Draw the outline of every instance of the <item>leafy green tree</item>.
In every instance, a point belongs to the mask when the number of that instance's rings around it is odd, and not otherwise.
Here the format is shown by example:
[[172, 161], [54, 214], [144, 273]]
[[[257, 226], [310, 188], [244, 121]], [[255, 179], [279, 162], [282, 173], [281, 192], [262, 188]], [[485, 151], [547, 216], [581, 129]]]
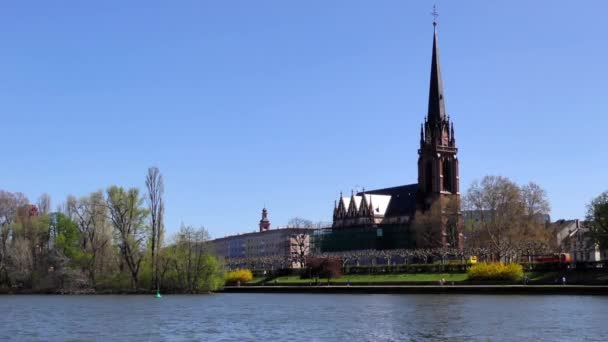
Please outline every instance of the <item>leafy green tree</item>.
[[146, 228], [144, 223], [149, 211], [142, 207], [144, 199], [140, 197], [138, 188], [133, 188], [126, 190], [121, 187], [113, 186], [107, 189], [107, 203], [110, 219], [114, 227], [122, 261], [127, 265], [131, 278], [131, 284], [134, 289], [138, 288], [140, 270], [145, 253], [146, 239]]
[[586, 218], [592, 235], [596, 242], [600, 244], [601, 248], [606, 249], [608, 248], [608, 192], [607, 190], [591, 201], [588, 207]]
[[163, 266], [160, 274], [163, 275], [163, 284], [171, 286], [173, 289], [188, 293], [193, 293], [211, 291], [215, 290], [222, 286], [224, 281], [224, 274], [222, 266], [218, 260], [211, 252], [208, 245], [209, 235], [207, 231], [203, 227], [196, 229], [190, 226], [182, 226], [180, 230], [175, 236], [173, 244], [165, 248], [161, 256]]
[[67, 216], [60, 212], [50, 213], [50, 226], [49, 230], [54, 238], [54, 248], [73, 261], [78, 262], [86, 255], [81, 248], [81, 235], [77, 224]]
[[197, 290], [200, 292], [208, 292], [217, 290], [223, 286], [225, 281], [225, 277], [223, 267], [219, 261], [217, 257], [211, 254], [205, 254], [202, 258], [202, 263], [203, 267], [199, 271], [200, 273], [197, 286]]

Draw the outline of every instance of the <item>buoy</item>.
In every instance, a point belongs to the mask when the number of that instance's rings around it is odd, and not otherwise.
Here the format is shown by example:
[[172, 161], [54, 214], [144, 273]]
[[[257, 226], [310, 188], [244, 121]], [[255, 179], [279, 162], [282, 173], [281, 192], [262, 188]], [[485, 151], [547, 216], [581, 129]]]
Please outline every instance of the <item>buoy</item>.
[[158, 298], [162, 298], [162, 297], [159, 290], [157, 288], [157, 291], [155, 297]]

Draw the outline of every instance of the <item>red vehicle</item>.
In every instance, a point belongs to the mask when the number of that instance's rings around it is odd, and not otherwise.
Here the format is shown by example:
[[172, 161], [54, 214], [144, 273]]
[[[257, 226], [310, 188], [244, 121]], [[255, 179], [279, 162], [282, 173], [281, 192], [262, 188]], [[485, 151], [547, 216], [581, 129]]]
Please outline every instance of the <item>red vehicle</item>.
[[528, 262], [541, 263], [570, 263], [572, 260], [571, 255], [568, 253], [553, 253], [555, 254], [547, 255], [540, 255], [528, 256], [527, 260], [524, 260]]

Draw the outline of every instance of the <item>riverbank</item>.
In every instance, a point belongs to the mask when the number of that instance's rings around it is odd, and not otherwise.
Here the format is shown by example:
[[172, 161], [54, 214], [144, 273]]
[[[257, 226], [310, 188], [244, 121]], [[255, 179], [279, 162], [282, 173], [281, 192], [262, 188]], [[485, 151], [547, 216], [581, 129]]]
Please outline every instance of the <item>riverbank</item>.
[[[14, 289], [0, 288], [0, 295], [74, 295], [78, 296], [83, 295], [137, 295], [154, 296], [157, 292], [153, 290], [142, 289], [134, 290], [125, 289], [121, 290], [95, 290], [91, 289], [69, 290], [65, 289], [59, 290], [43, 290], [21, 289]], [[213, 292], [207, 291], [202, 291], [194, 293], [180, 292], [171, 291], [163, 292], [161, 290], [161, 295], [179, 295], [194, 294], [198, 295], [205, 294], [210, 294]]]
[[[336, 285], [417, 285], [438, 285], [442, 282], [447, 285], [523, 285], [523, 279], [510, 281], [504, 280], [470, 280], [466, 273], [403, 273], [389, 274], [348, 274], [335, 278], [302, 278], [298, 275], [262, 277], [256, 278], [249, 282], [240, 284], [244, 286], [272, 286], [276, 285], [291, 286]], [[608, 286], [608, 272], [578, 272], [570, 270], [566, 272], [525, 272], [526, 285], [560, 285], [564, 276], [568, 285], [584, 285]]]
[[603, 285], [599, 286], [595, 285], [561, 285], [447, 285], [443, 286], [433, 285], [333, 285], [314, 286], [273, 285], [266, 286], [227, 286], [218, 292], [229, 293], [294, 293], [327, 294], [527, 294], [542, 295], [547, 294], [554, 295], [558, 294], [569, 295], [608, 295], [608, 286]]
[[92, 289], [72, 290], [65, 289], [43, 290], [21, 289], [8, 289], [0, 289], [0, 295], [153, 295], [157, 292], [149, 290], [106, 290], [96, 291]]

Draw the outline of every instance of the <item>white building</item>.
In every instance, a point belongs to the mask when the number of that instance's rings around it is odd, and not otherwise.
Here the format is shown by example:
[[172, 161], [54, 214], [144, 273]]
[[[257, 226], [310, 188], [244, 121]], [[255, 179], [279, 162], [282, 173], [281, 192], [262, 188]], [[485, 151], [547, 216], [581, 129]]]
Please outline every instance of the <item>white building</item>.
[[[595, 262], [608, 260], [608, 250], [601, 250], [598, 244], [592, 239], [589, 229], [585, 227], [584, 222], [580, 222], [579, 220], [572, 220], [570, 224], [567, 225], [568, 231], [567, 237], [565, 237], [562, 241], [569, 246], [568, 250], [571, 255], [573, 262]], [[558, 239], [564, 234], [563, 229], [558, 231]]]
[[216, 239], [211, 241], [214, 250], [217, 255], [226, 259], [243, 259], [280, 258], [293, 268], [297, 268], [301, 266], [301, 261], [310, 251], [310, 237], [315, 229], [307, 228], [289, 228], [270, 229], [270, 222], [267, 215], [267, 211], [265, 208], [262, 213], [262, 220], [260, 220], [260, 228], [258, 232], [254, 232], [234, 235]]

